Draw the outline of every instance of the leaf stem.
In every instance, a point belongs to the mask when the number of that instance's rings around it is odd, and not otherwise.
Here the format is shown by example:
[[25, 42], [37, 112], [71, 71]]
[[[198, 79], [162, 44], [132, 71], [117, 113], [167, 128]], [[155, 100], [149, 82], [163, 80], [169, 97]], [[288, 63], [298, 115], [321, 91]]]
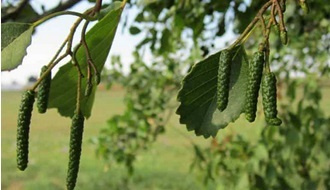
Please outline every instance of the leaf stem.
[[95, 13], [97, 13], [101, 10], [102, 6], [102, 0], [96, 0], [95, 5], [93, 11]]
[[79, 72], [78, 63], [76, 66], [78, 70], [78, 75], [77, 88], [77, 92], [76, 107], [76, 113], [77, 115], [80, 111], [80, 107], [81, 93], [81, 82], [82, 76]]
[[[81, 43], [85, 50], [86, 57], [87, 61], [87, 85], [91, 85], [92, 84], [91, 81], [92, 76], [91, 75], [91, 64], [93, 64], [92, 58], [90, 54], [90, 53], [85, 37], [85, 35], [89, 21], [86, 21], [84, 25], [83, 26], [81, 34]], [[87, 88], [89, 88], [88, 86]]]
[[49, 63], [48, 68], [42, 75], [35, 83], [31, 88], [31, 90], [33, 90], [34, 91], [38, 86], [41, 82], [47, 75], [52, 69], [53, 67], [67, 56], [69, 55], [66, 53], [64, 54], [58, 58], [57, 57], [56, 61], [52, 62]]
[[276, 9], [278, 13], [280, 21], [279, 23], [280, 25], [280, 29], [281, 31], [285, 31], [286, 30], [285, 27], [283, 13], [280, 5], [278, 1], [279, 0], [274, 0], [274, 4], [276, 5]]
[[86, 14], [82, 14], [77, 12], [71, 11], [59, 11], [61, 12], [56, 12], [52, 14], [48, 15], [33, 23], [33, 27], [36, 27], [48, 20], [53, 18], [57, 16], [66, 15], [70, 15], [77, 16], [81, 18], [89, 21], [93, 21], [97, 19], [97, 17], [92, 17]]
[[92, 59], [90, 53], [85, 37], [85, 32], [86, 34], [87, 27], [89, 23], [89, 21], [86, 21], [84, 25], [83, 26], [81, 34], [81, 43], [83, 46], [84, 47], [87, 59]]
[[263, 15], [259, 15], [259, 20], [260, 20], [263, 31], [263, 35], [266, 36], [267, 26], [266, 28], [265, 19], [264, 20]]
[[72, 47], [72, 43], [75, 32], [80, 23], [81, 23], [82, 19], [83, 18], [78, 18], [71, 28], [70, 31], [70, 32], [66, 40], [67, 40], [68, 44], [67, 43], [67, 48], [66, 52], [69, 53], [67, 52], [71, 52]]
[[127, 2], [127, 0], [123, 0], [122, 2], [122, 6], [124, 6]]
[[[74, 57], [73, 62], [76, 62], [75, 55], [75, 53], [72, 53], [71, 49], [72, 47], [72, 43], [75, 31], [81, 22], [83, 18], [81, 17], [79, 17], [75, 22], [71, 28], [69, 34], [60, 47], [57, 51], [55, 55], [49, 63], [48, 66], [48, 68], [43, 74], [36, 82], [33, 86], [31, 90], [35, 90], [42, 80], [44, 79], [54, 66], [67, 56], [70, 55], [72, 56], [70, 57]], [[58, 59], [57, 58], [63, 49], [66, 43], [67, 44], [67, 48], [65, 53]], [[90, 14], [92, 10], [93, 9], [89, 9], [83, 13], [83, 15]], [[77, 67], [80, 69], [78, 69], [83, 78], [83, 76], [81, 72], [80, 67]]]
[[276, 8], [276, 4], [275, 1], [272, 5], [269, 21], [267, 25], [266, 32], [266, 34], [264, 38], [263, 45], [264, 46], [263, 48], [265, 52], [265, 65], [266, 73], [269, 73], [270, 71], [269, 55], [270, 55], [269, 41], [270, 31], [271, 33], [271, 28], [273, 24], [276, 25], [277, 23], [275, 16], [275, 15], [278, 11], [279, 10], [274, 8]]

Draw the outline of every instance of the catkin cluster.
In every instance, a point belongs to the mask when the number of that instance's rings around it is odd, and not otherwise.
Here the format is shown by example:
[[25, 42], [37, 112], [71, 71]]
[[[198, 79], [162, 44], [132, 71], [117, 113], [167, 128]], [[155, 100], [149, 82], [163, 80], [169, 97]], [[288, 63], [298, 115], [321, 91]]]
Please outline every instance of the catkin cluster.
[[28, 164], [29, 142], [29, 138], [30, 124], [32, 113], [35, 95], [35, 91], [29, 90], [23, 93], [21, 102], [18, 115], [17, 134], [17, 165], [18, 169], [22, 170], [22, 171], [26, 169]]
[[67, 189], [69, 190], [73, 190], [76, 184], [77, 176], [78, 176], [79, 166], [80, 161], [81, 149], [83, 134], [84, 121], [84, 117], [80, 111], [73, 116], [70, 137], [70, 142], [69, 159], [67, 175]]
[[248, 121], [251, 122], [255, 121], [257, 108], [258, 97], [261, 81], [264, 63], [264, 51], [260, 51], [255, 53], [252, 61], [250, 65], [249, 64], [249, 69], [248, 84], [246, 93], [245, 110], [245, 116]]
[[230, 82], [231, 64], [231, 58], [232, 60], [231, 52], [228, 50], [223, 50], [220, 55], [219, 62], [218, 74], [217, 89], [217, 106], [220, 111], [222, 111], [226, 109], [228, 103], [229, 87]]
[[279, 125], [283, 122], [278, 118], [277, 117], [277, 111], [276, 88], [276, 78], [274, 74], [274, 73], [271, 72], [264, 75], [262, 86], [262, 92], [263, 102], [264, 112], [266, 120], [267, 123], [271, 125]]
[[[48, 105], [48, 100], [50, 88], [51, 82], [51, 72], [49, 72], [46, 76], [40, 83], [38, 88], [37, 99], [37, 105], [39, 113], [45, 113], [47, 109]], [[41, 76], [45, 73], [48, 68], [47, 66], [43, 66], [41, 70], [40, 76]]]

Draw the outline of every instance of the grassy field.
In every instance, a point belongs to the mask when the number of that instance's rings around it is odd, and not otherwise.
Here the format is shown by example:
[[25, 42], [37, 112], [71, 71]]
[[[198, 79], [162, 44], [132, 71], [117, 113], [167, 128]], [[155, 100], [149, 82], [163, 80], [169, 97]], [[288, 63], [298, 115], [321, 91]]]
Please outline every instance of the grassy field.
[[[209, 144], [209, 140], [205, 140], [201, 137], [197, 137], [191, 132], [187, 132], [184, 126], [178, 124], [178, 119], [175, 115], [166, 128], [167, 132], [147, 151], [139, 156], [136, 163], [136, 170], [132, 179], [125, 184], [123, 180], [126, 175], [126, 169], [120, 166], [112, 166], [108, 168], [104, 166], [104, 161], [96, 158], [95, 153], [95, 149], [89, 141], [93, 136], [97, 136], [100, 129], [106, 126], [106, 120], [113, 115], [122, 112], [124, 108], [122, 99], [123, 95], [123, 91], [98, 91], [93, 110], [93, 116], [86, 122], [84, 136], [83, 148], [77, 189], [102, 189], [165, 190], [182, 190], [187, 189], [192, 190], [205, 189], [202, 183], [202, 180], [197, 172], [189, 173], [189, 167], [193, 155], [190, 141], [203, 145]], [[2, 189], [16, 190], [25, 189], [65, 189], [65, 184], [68, 156], [69, 127], [71, 123], [70, 119], [60, 117], [56, 110], [49, 110], [46, 115], [41, 115], [34, 111], [31, 127], [30, 136], [30, 149], [29, 166], [24, 173], [16, 169], [16, 130], [17, 110], [19, 105], [21, 92], [2, 92], [2, 112], [1, 119], [2, 128], [1, 143], [2, 155], [1, 159], [2, 165], [1, 171]], [[222, 131], [219, 135], [235, 131], [239, 131], [245, 134], [252, 139], [258, 129], [241, 118], [233, 125]], [[327, 109], [327, 113], [330, 113], [330, 99], [326, 98], [330, 93], [330, 89], [326, 89], [325, 93], [323, 106]], [[209, 189], [214, 189], [210, 185]]]
[[[189, 165], [191, 160], [192, 154], [189, 142], [187, 138], [180, 137], [177, 130], [185, 132], [185, 128], [171, 121], [168, 127], [168, 133], [152, 146], [150, 150], [140, 155], [136, 164], [136, 172], [132, 180], [126, 186], [122, 180], [126, 175], [126, 170], [122, 167], [118, 166], [114, 166], [109, 169], [104, 167], [104, 161], [96, 158], [95, 153], [95, 149], [89, 141], [93, 136], [97, 136], [100, 129], [106, 126], [106, 120], [114, 114], [121, 113], [124, 107], [122, 102], [123, 92], [98, 91], [93, 111], [93, 116], [86, 122], [84, 134], [83, 149], [78, 183], [76, 189], [178, 189], [202, 189], [202, 185], [194, 175], [189, 174]], [[44, 115], [38, 114], [35, 108], [31, 122], [30, 141], [30, 148], [29, 165], [26, 171], [22, 172], [16, 169], [16, 125], [18, 108], [21, 94], [20, 92], [2, 92], [2, 135], [1, 139], [2, 143], [2, 176], [2, 189], [65, 189], [65, 184], [68, 156], [69, 127], [71, 123], [70, 119], [60, 117], [56, 110], [50, 110]], [[204, 139], [195, 137], [192, 133], [185, 133], [192, 139], [197, 142], [205, 143]], [[174, 126], [176, 130], [172, 129]]]

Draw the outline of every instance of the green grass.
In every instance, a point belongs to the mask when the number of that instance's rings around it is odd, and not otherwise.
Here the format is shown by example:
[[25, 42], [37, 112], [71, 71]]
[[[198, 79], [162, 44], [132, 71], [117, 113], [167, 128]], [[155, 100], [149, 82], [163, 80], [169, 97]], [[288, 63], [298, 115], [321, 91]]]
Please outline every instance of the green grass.
[[[173, 119], [168, 127], [168, 133], [160, 138], [151, 148], [150, 150], [143, 153], [137, 158], [135, 175], [127, 184], [123, 180], [126, 175], [126, 170], [121, 166], [112, 166], [110, 169], [105, 167], [104, 161], [96, 158], [95, 153], [95, 148], [88, 140], [94, 136], [97, 136], [100, 129], [106, 126], [106, 120], [115, 114], [120, 114], [123, 110], [123, 92], [119, 91], [110, 92], [108, 91], [98, 91], [93, 110], [93, 115], [90, 119], [86, 121], [83, 144], [83, 148], [77, 189], [186, 189], [203, 189], [201, 182], [193, 175], [189, 173], [189, 165], [192, 158], [192, 154], [188, 139], [178, 134], [178, 130], [192, 139], [196, 141], [206, 141], [201, 138], [196, 137], [191, 133], [186, 133], [185, 128], [176, 124], [177, 118]], [[2, 134], [1, 138], [2, 144], [2, 155], [1, 159], [2, 163], [2, 189], [65, 189], [65, 184], [68, 156], [69, 129], [71, 123], [70, 119], [61, 117], [54, 109], [48, 110], [46, 114], [38, 114], [35, 107], [31, 123], [29, 163], [28, 168], [23, 173], [16, 168], [16, 125], [18, 109], [20, 101], [21, 92], [2, 92]]]
[[[155, 142], [150, 149], [140, 154], [137, 159], [134, 176], [130, 180], [125, 182], [126, 171], [124, 167], [111, 164], [110, 168], [105, 167], [104, 161], [95, 157], [95, 148], [89, 141], [90, 138], [97, 136], [100, 129], [106, 126], [106, 120], [115, 114], [120, 114], [123, 110], [123, 91], [97, 91], [92, 117], [86, 121], [83, 144], [83, 149], [77, 186], [77, 189], [97, 189], [101, 190], [105, 189], [162, 190], [194, 190], [205, 189], [198, 172], [189, 173], [189, 167], [193, 157], [192, 149], [190, 140], [200, 145], [208, 145], [211, 140], [205, 140], [201, 137], [197, 137], [191, 132], [187, 132], [184, 126], [178, 124], [178, 116], [173, 116], [166, 128], [166, 133]], [[23, 173], [16, 168], [16, 124], [18, 108], [20, 101], [21, 92], [2, 92], [2, 113], [1, 118], [2, 130], [1, 143], [2, 155], [1, 159], [2, 165], [1, 171], [2, 189], [18, 190], [23, 189], [33, 190], [38, 189], [65, 189], [65, 185], [68, 156], [69, 129], [71, 124], [70, 119], [61, 117], [54, 109], [48, 110], [46, 114], [39, 114], [34, 110], [30, 134], [30, 143], [29, 166]], [[239, 120], [225, 129], [219, 132], [219, 138], [226, 134], [239, 132], [246, 135], [252, 142], [260, 129], [255, 126], [262, 126], [262, 121], [259, 116], [256, 123], [252, 124], [248, 123], [242, 116]], [[328, 116], [330, 112], [330, 99], [328, 98], [330, 94], [330, 89], [326, 88], [323, 95], [324, 99], [322, 105]]]

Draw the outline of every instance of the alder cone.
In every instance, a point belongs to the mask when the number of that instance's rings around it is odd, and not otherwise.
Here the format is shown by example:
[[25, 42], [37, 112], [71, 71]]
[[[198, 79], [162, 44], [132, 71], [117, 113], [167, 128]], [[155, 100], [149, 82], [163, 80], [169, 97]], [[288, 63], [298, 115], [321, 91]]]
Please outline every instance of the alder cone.
[[262, 76], [263, 68], [265, 60], [264, 59], [264, 51], [260, 51], [255, 53], [252, 61], [250, 65], [249, 66], [249, 70], [248, 85], [246, 93], [245, 107], [244, 110], [246, 119], [250, 122], [251, 122], [255, 121], [256, 115], [258, 98], [259, 92]]
[[21, 102], [18, 115], [17, 134], [17, 165], [18, 169], [24, 171], [27, 167], [28, 163], [29, 143], [29, 138], [30, 124], [32, 113], [35, 95], [35, 91], [29, 90], [23, 93]]
[[79, 170], [80, 157], [81, 153], [81, 148], [83, 135], [84, 121], [84, 117], [81, 112], [79, 112], [74, 115], [72, 119], [72, 123], [70, 135], [70, 142], [69, 159], [67, 175], [67, 189], [69, 190], [73, 190], [76, 184], [77, 179]]
[[217, 106], [220, 111], [222, 111], [226, 109], [228, 102], [229, 90], [230, 78], [232, 58], [231, 52], [228, 50], [223, 50], [220, 55], [219, 62], [218, 74], [217, 89]]
[[270, 72], [265, 75], [263, 79], [262, 88], [263, 105], [266, 122], [271, 125], [279, 125], [283, 122], [278, 118], [277, 117], [277, 97], [276, 90], [277, 92], [276, 85], [276, 78], [274, 73]]
[[[50, 88], [51, 82], [51, 72], [49, 72], [46, 76], [40, 83], [38, 89], [37, 98], [37, 102], [38, 112], [41, 113], [45, 113], [47, 109], [48, 105], [48, 101]], [[41, 70], [40, 76], [42, 76], [48, 68], [47, 66], [43, 66]]]
[[287, 45], [288, 42], [287, 31], [285, 30], [281, 31], [280, 32], [280, 37], [282, 44]]

